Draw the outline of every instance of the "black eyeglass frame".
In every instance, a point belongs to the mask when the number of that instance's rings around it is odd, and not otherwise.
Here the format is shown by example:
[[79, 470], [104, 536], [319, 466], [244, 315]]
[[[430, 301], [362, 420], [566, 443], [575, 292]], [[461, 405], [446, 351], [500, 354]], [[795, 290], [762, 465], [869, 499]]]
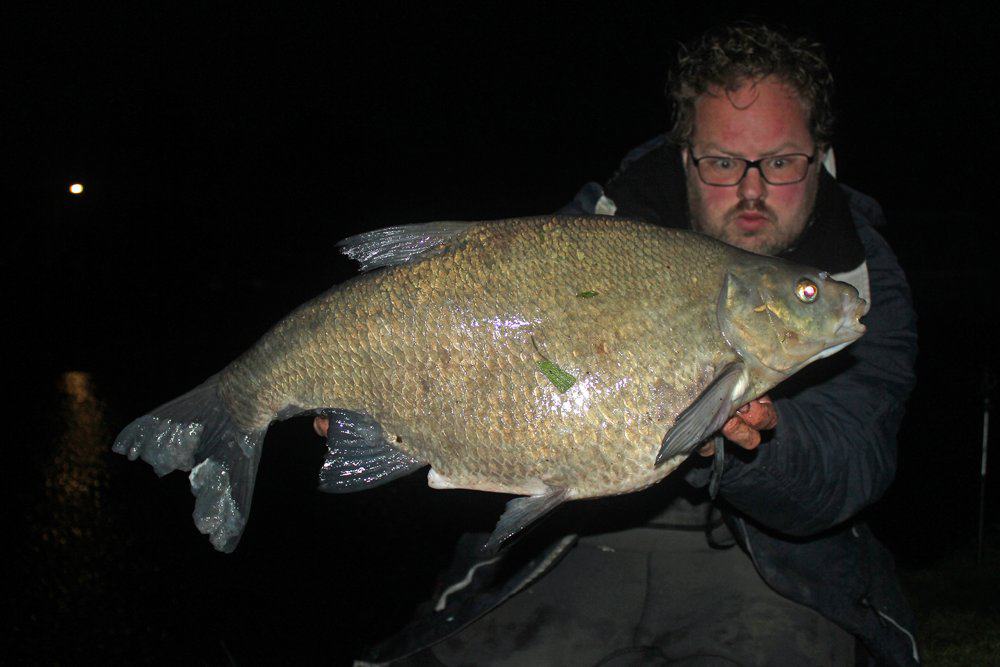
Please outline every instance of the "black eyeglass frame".
[[[756, 168], [764, 181], [770, 185], [776, 186], [789, 185], [800, 183], [808, 177], [809, 168], [815, 161], [817, 153], [810, 155], [803, 153], [792, 153], [763, 157], [756, 160], [750, 160], [733, 156], [713, 155], [704, 155], [696, 158], [693, 153], [693, 146], [688, 143], [688, 157], [694, 164], [700, 180], [707, 185], [718, 187], [729, 187], [738, 186], [745, 178], [751, 168]], [[807, 168], [800, 179], [779, 183], [775, 183], [768, 179], [760, 165], [767, 160], [792, 157], [793, 156], [804, 156], [807, 160]], [[739, 179], [733, 183], [714, 183], [707, 181], [700, 171], [699, 162], [709, 158], [737, 160], [745, 162], [745, 168]]]

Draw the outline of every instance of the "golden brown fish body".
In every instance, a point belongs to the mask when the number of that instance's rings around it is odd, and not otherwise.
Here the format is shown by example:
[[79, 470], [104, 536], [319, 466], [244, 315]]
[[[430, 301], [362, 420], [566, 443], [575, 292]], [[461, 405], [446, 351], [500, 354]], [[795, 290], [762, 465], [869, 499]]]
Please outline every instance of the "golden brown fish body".
[[[859, 337], [864, 304], [850, 287], [811, 270], [745, 252], [697, 234], [608, 217], [574, 218], [552, 216], [457, 225], [438, 238], [401, 228], [418, 250], [372, 263], [392, 265], [347, 282], [297, 309], [209, 383], [232, 424], [230, 439], [249, 461], [250, 489], [263, 434], [274, 419], [331, 408], [370, 416], [381, 447], [400, 454], [403, 473], [429, 462], [429, 484], [438, 488], [465, 488], [568, 499], [624, 493], [644, 488], [668, 474], [738, 406], [813, 360]], [[241, 460], [179, 435], [177, 423], [191, 423], [176, 410], [159, 410], [121, 435], [115, 451], [145, 458], [162, 470], [166, 444], [143, 452], [144, 441], [173, 442], [189, 457], [195, 493], [211, 485], [217, 491], [201, 510], [209, 518], [198, 524], [220, 549], [234, 547], [249, 505], [249, 491], [226, 487], [240, 476]], [[368, 462], [334, 457], [333, 473], [350, 480], [364, 474]], [[690, 407], [697, 430], [668, 446], [664, 438]], [[794, 291], [804, 284], [822, 285], [827, 302], [821, 314]], [[709, 410], [691, 408], [708, 392], [720, 405]], [[395, 472], [345, 490], [369, 487], [402, 473]], [[233, 526], [219, 527], [233, 511], [240, 516]], [[183, 468], [184, 456], [173, 456], [168, 464]]]
[[[237, 421], [247, 429], [263, 428], [290, 404], [304, 411], [336, 406], [372, 415], [407, 455], [430, 463], [436, 473], [456, 487], [524, 494], [538, 493], [539, 484], [567, 489], [574, 498], [637, 491], [669, 473], [679, 461], [654, 469], [653, 462], [666, 430], [712, 379], [716, 368], [738, 358], [718, 332], [716, 305], [730, 248], [700, 237], [614, 219], [536, 219], [485, 223], [470, 228], [455, 249], [413, 264], [394, 267], [335, 289], [297, 310], [223, 373], [219, 389]], [[545, 358], [578, 380], [563, 393], [538, 368]]]

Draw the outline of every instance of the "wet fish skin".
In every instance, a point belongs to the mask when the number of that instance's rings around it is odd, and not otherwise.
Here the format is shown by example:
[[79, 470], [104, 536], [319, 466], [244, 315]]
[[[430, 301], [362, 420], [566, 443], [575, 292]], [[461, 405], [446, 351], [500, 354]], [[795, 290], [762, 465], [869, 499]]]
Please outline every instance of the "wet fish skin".
[[[362, 427], [349, 418], [340, 433], [353, 440], [332, 457], [330, 491], [343, 479], [347, 490], [374, 486], [429, 462], [429, 484], [438, 488], [467, 488], [521, 494], [540, 499], [538, 512], [564, 500], [632, 492], [662, 479], [719, 426], [692, 443], [705, 429], [819, 356], [860, 336], [865, 305], [853, 288], [812, 269], [748, 253], [701, 235], [614, 218], [571, 218], [553, 216], [427, 228], [403, 228], [394, 232], [415, 249], [404, 262], [355, 278], [298, 308], [180, 407], [168, 404], [124, 431], [114, 449], [168, 468], [185, 448], [203, 524], [216, 546], [230, 551], [245, 523], [262, 436], [273, 419], [331, 408], [371, 417]], [[213, 426], [215, 446], [191, 433], [200, 405], [212, 401], [229, 425]], [[817, 286], [820, 297], [808, 304], [795, 295], [802, 279]], [[378, 252], [382, 231], [349, 241], [349, 250], [368, 242]], [[573, 377], [568, 389], [546, 376], [546, 367]], [[518, 523], [537, 514], [530, 498], [519, 504]], [[684, 418], [686, 439], [663, 440]], [[706, 407], [705, 392], [715, 386], [717, 405]], [[392, 467], [379, 468], [378, 456], [392, 458]], [[359, 443], [364, 456], [351, 458]]]
[[[687, 261], [675, 256], [665, 271], [663, 258], [655, 255], [664, 230], [603, 220], [573, 224], [568, 221], [500, 222], [469, 229], [453, 251], [416, 264], [395, 267], [334, 291], [296, 311], [221, 375], [220, 393], [237, 422], [247, 430], [264, 428], [279, 411], [295, 405], [301, 412], [336, 406], [372, 415], [411, 457], [431, 463], [437, 473], [458, 486], [509, 492], [531, 492], [533, 479], [575, 490], [575, 498], [619, 489], [622, 481], [647, 470], [670, 417], [691, 403], [712, 376], [715, 367], [734, 353], [714, 331], [715, 304], [722, 279], [697, 281], [701, 266], [724, 261], [717, 244], [686, 238]], [[561, 394], [536, 367], [543, 356], [579, 379], [569, 391]], [[636, 247], [633, 261], [621, 262], [623, 250]], [[586, 289], [598, 293], [589, 300], [575, 296]], [[641, 380], [634, 371], [646, 368]]]

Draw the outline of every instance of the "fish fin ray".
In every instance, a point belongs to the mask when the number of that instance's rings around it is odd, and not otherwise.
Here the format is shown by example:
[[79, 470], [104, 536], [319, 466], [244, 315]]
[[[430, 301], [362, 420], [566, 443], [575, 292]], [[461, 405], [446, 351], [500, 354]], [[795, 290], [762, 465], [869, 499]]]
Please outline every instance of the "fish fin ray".
[[724, 425], [734, 408], [731, 397], [733, 389], [744, 372], [744, 364], [740, 362], [733, 362], [726, 365], [694, 402], [679, 415], [673, 426], [664, 437], [656, 459], [656, 466], [675, 456], [688, 454]]
[[362, 272], [379, 267], [405, 264], [443, 252], [454, 240], [474, 223], [449, 221], [436, 222], [388, 227], [363, 233], [343, 239], [337, 244], [343, 254], [359, 262]]
[[191, 471], [189, 476], [192, 492], [196, 498], [193, 519], [199, 530], [207, 535], [215, 548], [224, 552], [231, 552], [236, 548], [247, 521], [266, 428], [248, 432], [239, 428], [232, 419], [218, 394], [218, 378], [217, 374], [182, 396], [159, 407], [128, 425], [117, 438], [112, 448], [117, 453], [125, 455], [131, 460], [143, 458], [160, 477], [174, 470]]
[[515, 535], [522, 532], [526, 528], [553, 510], [559, 505], [566, 500], [566, 490], [562, 488], [550, 488], [546, 493], [542, 494], [516, 498], [508, 502], [493, 532], [483, 548], [486, 553], [494, 554]]
[[328, 452], [322, 465], [319, 477], [319, 490], [330, 493], [347, 493], [376, 487], [408, 474], [427, 464], [412, 458], [390, 444], [389, 437], [378, 422], [367, 414], [345, 410], [325, 410], [321, 412], [330, 420], [327, 441]]

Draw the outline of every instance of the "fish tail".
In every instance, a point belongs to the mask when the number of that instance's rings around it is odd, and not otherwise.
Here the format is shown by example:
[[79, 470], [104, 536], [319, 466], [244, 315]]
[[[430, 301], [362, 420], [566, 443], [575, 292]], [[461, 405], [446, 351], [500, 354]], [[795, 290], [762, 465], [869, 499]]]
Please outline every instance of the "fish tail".
[[140, 458], [150, 464], [158, 475], [162, 476], [174, 470], [190, 471], [189, 479], [196, 501], [193, 516], [197, 529], [209, 536], [214, 548], [224, 552], [234, 551], [247, 522], [262, 444], [267, 428], [250, 431], [243, 430], [234, 421], [219, 394], [219, 376], [215, 375], [191, 391], [157, 408], [129, 424], [118, 436], [112, 450], [133, 460]]

